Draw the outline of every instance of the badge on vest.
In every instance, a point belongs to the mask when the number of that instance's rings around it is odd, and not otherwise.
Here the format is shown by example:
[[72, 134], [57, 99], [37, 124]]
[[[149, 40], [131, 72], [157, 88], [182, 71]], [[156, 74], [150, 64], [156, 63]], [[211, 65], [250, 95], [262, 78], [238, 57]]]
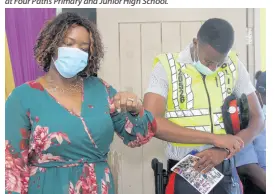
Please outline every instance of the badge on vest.
[[183, 82], [183, 74], [181, 70], [180, 69], [178, 76], [178, 81], [179, 79], [178, 83], [179, 87], [178, 85], [179, 89], [180, 103], [184, 103], [185, 101], [184, 91], [183, 87], [184, 89]]

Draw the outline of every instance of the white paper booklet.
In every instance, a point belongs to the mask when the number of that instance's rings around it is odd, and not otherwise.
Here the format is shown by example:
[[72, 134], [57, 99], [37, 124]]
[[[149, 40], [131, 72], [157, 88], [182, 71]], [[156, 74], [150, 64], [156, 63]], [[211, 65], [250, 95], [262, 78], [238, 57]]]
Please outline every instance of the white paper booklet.
[[196, 189], [202, 194], [208, 194], [221, 180], [224, 176], [224, 175], [214, 168], [207, 173], [205, 174], [200, 173], [193, 168], [194, 164], [195, 165], [199, 158], [195, 156], [191, 155], [187, 155], [180, 161], [171, 169], [173, 171], [181, 176], [187, 181]]

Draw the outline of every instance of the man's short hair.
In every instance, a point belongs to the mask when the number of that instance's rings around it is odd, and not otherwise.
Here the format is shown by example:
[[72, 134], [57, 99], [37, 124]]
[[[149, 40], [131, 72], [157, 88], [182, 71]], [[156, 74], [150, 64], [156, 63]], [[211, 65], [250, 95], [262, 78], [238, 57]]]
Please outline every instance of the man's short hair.
[[231, 24], [225, 20], [217, 18], [213, 18], [204, 22], [199, 31], [198, 32], [197, 37], [200, 43], [208, 44], [212, 47], [218, 52], [222, 54], [225, 54], [229, 52], [233, 45], [234, 41], [234, 30]]

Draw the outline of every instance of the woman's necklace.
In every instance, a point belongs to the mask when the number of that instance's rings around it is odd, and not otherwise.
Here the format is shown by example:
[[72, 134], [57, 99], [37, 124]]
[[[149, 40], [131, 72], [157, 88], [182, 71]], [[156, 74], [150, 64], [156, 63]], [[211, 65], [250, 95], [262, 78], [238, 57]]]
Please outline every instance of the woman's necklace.
[[49, 76], [45, 76], [45, 79], [47, 83], [47, 90], [50, 92], [58, 92], [66, 94], [71, 94], [82, 93], [83, 91], [83, 79], [79, 77], [77, 77], [75, 81], [67, 86], [63, 88], [63, 87], [58, 86], [53, 79]]

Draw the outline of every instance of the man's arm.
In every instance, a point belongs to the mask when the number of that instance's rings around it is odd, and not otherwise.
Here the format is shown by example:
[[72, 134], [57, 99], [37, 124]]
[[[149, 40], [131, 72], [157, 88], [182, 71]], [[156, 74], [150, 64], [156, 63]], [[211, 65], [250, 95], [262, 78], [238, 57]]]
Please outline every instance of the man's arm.
[[249, 105], [249, 108], [250, 118], [248, 127], [245, 129], [240, 131], [237, 135], [239, 137], [241, 137], [245, 144], [245, 145], [251, 143], [256, 137], [264, 128], [264, 117], [262, 113], [261, 108], [255, 91], [247, 96]]
[[245, 67], [242, 62], [238, 59], [238, 63], [239, 73], [238, 77], [234, 91], [237, 97], [240, 97], [243, 93], [247, 95], [249, 106], [249, 108], [250, 118], [248, 127], [245, 129], [240, 131], [236, 136], [241, 137], [245, 144], [245, 145], [253, 141], [258, 134], [264, 129], [264, 117], [259, 101], [255, 92], [255, 89], [251, 81], [248, 73]]
[[225, 148], [229, 149], [233, 154], [242, 147], [242, 142], [241, 138], [230, 135], [216, 135], [209, 133], [195, 130], [179, 126], [175, 124], [164, 118], [166, 107], [166, 101], [168, 90], [168, 85], [167, 76], [163, 66], [159, 63], [154, 69], [152, 73], [149, 85], [149, 88], [146, 93], [144, 99], [144, 105], [145, 109], [151, 112], [155, 116], [157, 123], [157, 128], [156, 137], [163, 140], [170, 142], [178, 143], [205, 144], [210, 144], [214, 145], [218, 147]]
[[170, 142], [179, 143], [183, 143], [206, 144], [215, 144], [215, 135], [214, 135], [210, 133], [198, 131], [179, 126], [175, 124], [164, 118], [165, 109], [166, 105], [166, 101], [164, 97], [160, 95], [153, 93], [146, 93], [144, 99], [144, 105], [145, 109], [149, 111], [156, 117], [157, 125], [157, 131], [155, 136], [160, 139]]

